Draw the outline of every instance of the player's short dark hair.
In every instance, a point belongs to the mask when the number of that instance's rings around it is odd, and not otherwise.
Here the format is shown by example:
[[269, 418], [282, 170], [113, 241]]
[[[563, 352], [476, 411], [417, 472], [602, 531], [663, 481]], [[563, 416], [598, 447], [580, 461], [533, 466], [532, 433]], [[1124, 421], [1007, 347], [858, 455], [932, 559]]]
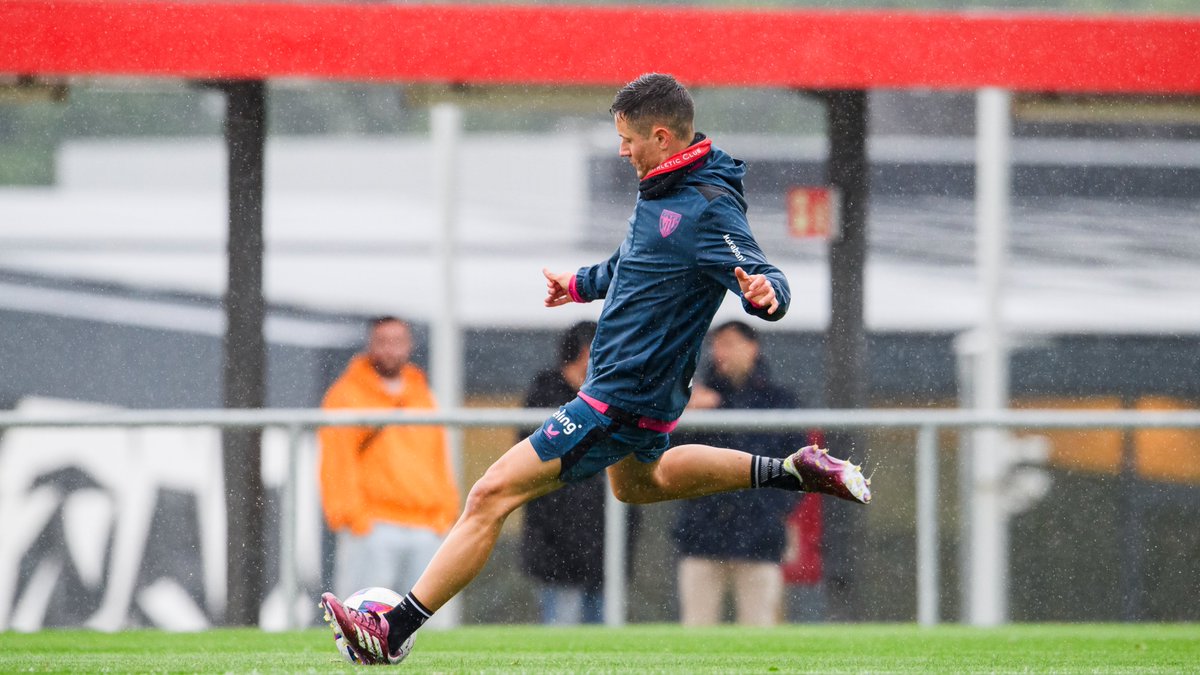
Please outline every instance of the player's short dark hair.
[[711, 331], [713, 336], [728, 330], [736, 331], [742, 337], [748, 341], [757, 344], [759, 343], [759, 338], [758, 331], [751, 326], [741, 321], [734, 320], [721, 324]]
[[664, 125], [685, 141], [691, 143], [693, 130], [694, 104], [689, 91], [670, 74], [647, 73], [630, 82], [617, 92], [610, 109], [610, 114], [621, 117], [641, 134], [649, 133], [649, 127], [655, 123]]
[[558, 352], [558, 362], [561, 367], [575, 360], [585, 347], [589, 346], [595, 335], [597, 328], [597, 323], [593, 321], [581, 321], [572, 326], [561, 336]]

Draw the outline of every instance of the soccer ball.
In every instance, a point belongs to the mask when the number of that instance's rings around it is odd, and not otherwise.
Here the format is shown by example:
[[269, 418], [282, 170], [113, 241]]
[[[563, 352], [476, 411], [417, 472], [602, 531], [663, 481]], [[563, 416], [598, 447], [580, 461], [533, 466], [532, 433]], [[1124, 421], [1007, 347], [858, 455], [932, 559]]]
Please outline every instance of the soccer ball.
[[[402, 601], [403, 597], [394, 591], [380, 587], [370, 587], [355, 592], [344, 601], [343, 605], [347, 608], [378, 613], [383, 613], [390, 610]], [[359, 664], [360, 660], [338, 628], [336, 623], [333, 623], [336, 649], [343, 658], [352, 663]], [[415, 634], [409, 636], [399, 649], [399, 658], [395, 663], [403, 661], [411, 651], [415, 640]]]

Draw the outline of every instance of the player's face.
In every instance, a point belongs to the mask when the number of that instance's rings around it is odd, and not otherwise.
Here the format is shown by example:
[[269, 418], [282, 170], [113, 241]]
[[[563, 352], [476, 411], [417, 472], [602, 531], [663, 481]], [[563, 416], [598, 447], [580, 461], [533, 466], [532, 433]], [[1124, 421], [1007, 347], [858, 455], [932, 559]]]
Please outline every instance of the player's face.
[[623, 116], [618, 115], [614, 118], [617, 132], [620, 139], [620, 146], [619, 155], [629, 161], [634, 168], [639, 179], [641, 179], [659, 164], [671, 155], [666, 149], [667, 140], [663, 135], [663, 127], [652, 127], [647, 135], [642, 134], [633, 126], [627, 123]]
[[393, 321], [387, 321], [377, 326], [372, 330], [367, 347], [367, 356], [372, 365], [381, 376], [387, 378], [396, 377], [409, 360], [411, 355], [412, 343], [410, 332], [405, 324]]
[[710, 347], [714, 367], [719, 374], [726, 378], [735, 382], [742, 381], [751, 374], [758, 355], [758, 345], [753, 341], [747, 339], [735, 330], [728, 329], [720, 332], [713, 336]]

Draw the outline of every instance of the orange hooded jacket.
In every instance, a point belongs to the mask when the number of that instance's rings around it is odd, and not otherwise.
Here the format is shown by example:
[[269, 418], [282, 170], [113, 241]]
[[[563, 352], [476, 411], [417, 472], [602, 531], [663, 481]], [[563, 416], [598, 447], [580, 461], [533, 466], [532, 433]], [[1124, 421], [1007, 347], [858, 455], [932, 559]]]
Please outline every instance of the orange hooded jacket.
[[[374, 522], [429, 528], [441, 534], [447, 531], [458, 515], [459, 495], [450, 464], [444, 428], [429, 426], [388, 426], [381, 428], [357, 427], [325, 427], [320, 430], [320, 485], [327, 523], [334, 531], [348, 529], [358, 536], [368, 534]], [[410, 364], [403, 367], [399, 375], [403, 385], [398, 394], [391, 394], [364, 354], [354, 357], [341, 377], [330, 387], [323, 401], [323, 408], [385, 409], [390, 408], [433, 409], [436, 405], [422, 369]]]

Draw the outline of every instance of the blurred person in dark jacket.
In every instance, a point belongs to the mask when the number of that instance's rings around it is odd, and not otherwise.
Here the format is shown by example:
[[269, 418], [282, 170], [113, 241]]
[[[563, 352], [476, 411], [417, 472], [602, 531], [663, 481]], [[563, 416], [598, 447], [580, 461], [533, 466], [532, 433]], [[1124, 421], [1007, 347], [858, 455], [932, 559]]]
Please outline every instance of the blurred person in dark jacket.
[[[722, 619], [726, 594], [733, 593], [737, 623], [747, 625], [775, 625], [782, 616], [783, 580], [780, 564], [786, 544], [785, 519], [798, 500], [796, 494], [771, 489], [717, 494], [681, 502], [673, 534], [679, 550], [678, 575], [681, 623], [690, 626], [714, 625]], [[758, 335], [752, 327], [738, 320], [719, 325], [710, 335], [710, 367], [694, 389], [689, 409], [762, 409], [799, 407], [794, 393], [771, 381], [768, 367], [761, 355]], [[695, 442], [721, 447], [755, 447], [766, 456], [785, 457], [803, 442], [806, 435], [750, 430], [696, 434]]]
[[[603, 623], [604, 539], [604, 517], [607, 483], [603, 475], [597, 474], [581, 482], [571, 484], [526, 505], [523, 532], [522, 560], [524, 572], [537, 583], [541, 620], [545, 624]], [[538, 373], [529, 388], [523, 404], [530, 408], [555, 408], [574, 398], [586, 375], [591, 343], [596, 331], [596, 322], [584, 321], [574, 325], [563, 334], [558, 349], [558, 366]], [[637, 510], [630, 509], [630, 542], [636, 529]], [[534, 434], [535, 430], [526, 430], [525, 435]]]

